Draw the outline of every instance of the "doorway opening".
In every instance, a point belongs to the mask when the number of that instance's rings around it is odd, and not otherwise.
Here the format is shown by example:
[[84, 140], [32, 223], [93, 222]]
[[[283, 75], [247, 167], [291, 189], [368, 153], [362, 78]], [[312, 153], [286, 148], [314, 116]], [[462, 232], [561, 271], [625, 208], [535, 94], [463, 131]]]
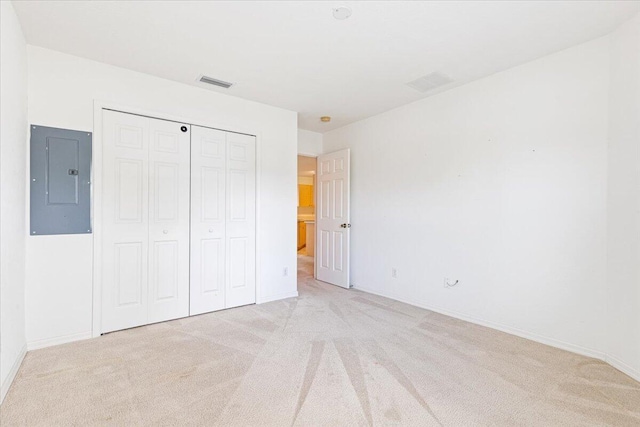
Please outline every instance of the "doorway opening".
[[315, 200], [316, 158], [313, 157], [298, 155], [298, 197], [297, 220], [297, 240], [298, 262], [298, 273], [313, 277], [315, 276], [315, 223], [316, 215], [315, 208], [316, 204]]

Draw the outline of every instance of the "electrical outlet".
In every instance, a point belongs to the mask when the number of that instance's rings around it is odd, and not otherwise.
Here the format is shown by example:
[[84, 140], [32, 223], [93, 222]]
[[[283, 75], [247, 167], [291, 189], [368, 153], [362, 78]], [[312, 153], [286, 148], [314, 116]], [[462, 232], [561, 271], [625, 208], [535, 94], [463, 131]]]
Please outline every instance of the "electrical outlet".
[[392, 278], [397, 278], [397, 270], [396, 268], [392, 268], [391, 270], [391, 274]]
[[284, 277], [288, 276], [289, 272], [288, 271], [288, 267], [284, 267], [283, 272], [283, 276], [286, 276]]

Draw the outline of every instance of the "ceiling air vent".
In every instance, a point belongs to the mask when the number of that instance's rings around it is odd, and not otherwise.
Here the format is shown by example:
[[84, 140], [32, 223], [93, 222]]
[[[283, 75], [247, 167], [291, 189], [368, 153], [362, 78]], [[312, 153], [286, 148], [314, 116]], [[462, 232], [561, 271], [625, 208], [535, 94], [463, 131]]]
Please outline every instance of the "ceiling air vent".
[[437, 72], [433, 72], [406, 84], [410, 87], [414, 89], [423, 93], [427, 92], [437, 87], [445, 85], [449, 83], [453, 82], [453, 80], [447, 76]]
[[234, 84], [220, 80], [210, 77], [202, 75], [199, 79], [200, 82], [220, 87], [227, 89], [231, 87]]

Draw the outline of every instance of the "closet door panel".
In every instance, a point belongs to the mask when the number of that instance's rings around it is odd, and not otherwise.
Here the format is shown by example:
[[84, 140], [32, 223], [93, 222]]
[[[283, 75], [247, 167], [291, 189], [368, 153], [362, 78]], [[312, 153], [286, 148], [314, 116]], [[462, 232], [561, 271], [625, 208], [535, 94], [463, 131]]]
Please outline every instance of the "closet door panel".
[[227, 308], [255, 303], [255, 289], [256, 285], [255, 276], [255, 237], [256, 233], [255, 224], [256, 195], [255, 154], [255, 137], [235, 133], [227, 132], [227, 169], [226, 250], [227, 254], [226, 303]]
[[149, 119], [150, 138], [149, 149], [149, 323], [189, 316], [189, 216], [190, 158], [190, 133], [188, 125], [156, 119]]
[[225, 271], [226, 259], [225, 236], [226, 194], [226, 132], [202, 127], [192, 126], [191, 181], [191, 261], [190, 314], [195, 315], [225, 308]]
[[108, 332], [147, 324], [148, 254], [148, 171], [149, 119], [138, 116], [103, 110], [103, 177], [102, 196], [103, 200], [102, 273], [102, 332]]
[[255, 210], [256, 206], [255, 137], [104, 110], [103, 115], [103, 188], [102, 331], [107, 332], [248, 304], [255, 303]]

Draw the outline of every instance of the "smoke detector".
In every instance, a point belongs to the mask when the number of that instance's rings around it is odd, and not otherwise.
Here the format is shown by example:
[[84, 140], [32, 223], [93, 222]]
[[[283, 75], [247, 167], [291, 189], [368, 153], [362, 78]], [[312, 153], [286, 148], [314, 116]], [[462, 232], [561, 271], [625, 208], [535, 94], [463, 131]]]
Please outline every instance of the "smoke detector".
[[333, 9], [333, 17], [338, 20], [344, 20], [350, 17], [352, 13], [351, 9], [343, 6], [344, 7], [338, 7]]
[[228, 82], [217, 79], [203, 75], [199, 76], [198, 81], [204, 83], [228, 89], [234, 84], [229, 82]]
[[420, 92], [424, 93], [436, 88], [447, 84], [453, 82], [453, 80], [447, 76], [437, 72], [433, 72], [408, 83], [406, 85]]

